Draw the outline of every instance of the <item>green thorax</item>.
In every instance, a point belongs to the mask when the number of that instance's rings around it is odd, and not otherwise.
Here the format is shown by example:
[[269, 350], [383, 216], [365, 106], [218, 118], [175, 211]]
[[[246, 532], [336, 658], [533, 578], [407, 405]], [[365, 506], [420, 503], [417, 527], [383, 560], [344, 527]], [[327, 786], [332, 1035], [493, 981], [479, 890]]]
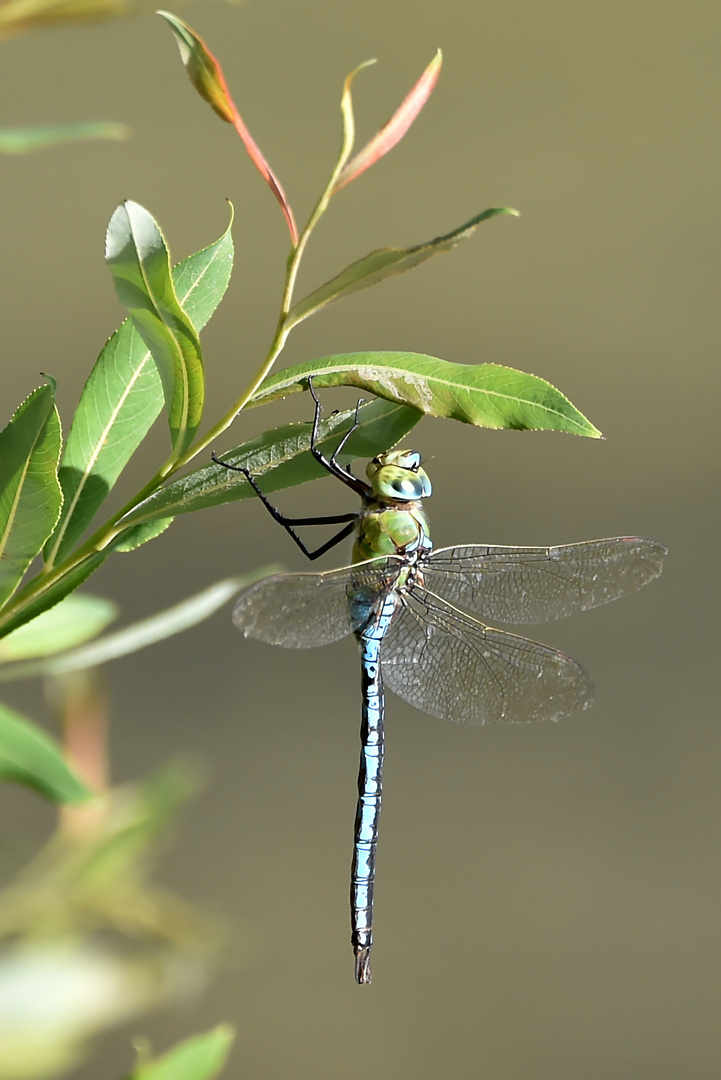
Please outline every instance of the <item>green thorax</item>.
[[394, 451], [377, 456], [368, 464], [367, 473], [373, 493], [366, 497], [357, 525], [357, 537], [353, 550], [353, 563], [359, 562], [379, 556], [401, 554], [430, 546], [428, 522], [421, 500], [431, 494], [431, 485], [427, 475], [420, 465], [420, 455], [413, 451]]

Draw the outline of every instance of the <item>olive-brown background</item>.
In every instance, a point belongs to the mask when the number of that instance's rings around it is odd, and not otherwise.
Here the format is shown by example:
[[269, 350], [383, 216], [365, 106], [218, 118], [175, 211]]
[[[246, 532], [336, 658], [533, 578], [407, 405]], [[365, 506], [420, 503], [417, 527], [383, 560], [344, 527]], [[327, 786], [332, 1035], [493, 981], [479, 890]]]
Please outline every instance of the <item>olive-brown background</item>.
[[[188, 814], [162, 870], [165, 882], [236, 922], [252, 945], [244, 965], [222, 973], [207, 995], [182, 1013], [165, 1013], [111, 1036], [84, 1078], [121, 1075], [130, 1063], [129, 1035], [142, 1030], [160, 1047], [225, 1018], [240, 1028], [228, 1078], [488, 1078], [492, 1080], [715, 1080], [721, 1068], [720, 785], [718, 610], [719, 350], [719, 6], [712, 0], [545, 0], [364, 0], [251, 0], [242, 6], [198, 5], [181, 11], [219, 54], [242, 112], [303, 218], [327, 174], [339, 141], [338, 97], [344, 74], [371, 55], [382, 62], [358, 78], [355, 93], [360, 139], [382, 124], [440, 44], [446, 59], [437, 92], [404, 144], [341, 195], [318, 231], [302, 280], [309, 288], [373, 247], [416, 243], [449, 230], [487, 206], [515, 205], [523, 216], [489, 222], [461, 250], [329, 310], [295, 333], [286, 362], [362, 348], [415, 350], [460, 362], [500, 362], [542, 375], [561, 389], [607, 436], [603, 443], [550, 433], [489, 432], [426, 419], [413, 434], [436, 487], [430, 506], [435, 542], [558, 543], [633, 532], [662, 540], [672, 549], [661, 581], [616, 605], [536, 631], [590, 668], [598, 688], [595, 708], [556, 727], [475, 729], [444, 725], [390, 699], [373, 986], [355, 986], [348, 940], [347, 889], [357, 759], [358, 665], [352, 642], [296, 655], [243, 641], [224, 611], [203, 627], [110, 667], [115, 778], [132, 779], [178, 751], [198, 754], [208, 763], [213, 781]], [[287, 237], [276, 206], [235, 139], [191, 91], [167, 28], [151, 15], [127, 21], [37, 33], [4, 44], [0, 72], [0, 123], [15, 125], [101, 117], [128, 121], [135, 134], [126, 144], [75, 145], [2, 162], [2, 422], [45, 370], [56, 376], [66, 424], [94, 357], [122, 315], [102, 260], [103, 229], [120, 198], [134, 198], [157, 215], [177, 259], [213, 240], [226, 227], [226, 196], [236, 204], [236, 269], [228, 295], [205, 335], [211, 418], [256, 369], [274, 324]], [[136, 554], [112, 559], [89, 586], [121, 601], [126, 620], [151, 613], [224, 576], [276, 560], [300, 569], [302, 558], [257, 505], [246, 503], [186, 518]], [[5, 834], [31, 851], [51, 826], [51, 814], [30, 793], [4, 792]], [[297, 397], [240, 422], [219, 450], [266, 426], [310, 415], [307, 399]], [[353, 504], [326, 480], [284, 497], [283, 506], [335, 510]], [[161, 425], [118, 490], [129, 495], [165, 447]], [[12, 702], [41, 714], [38, 690], [17, 687]]]

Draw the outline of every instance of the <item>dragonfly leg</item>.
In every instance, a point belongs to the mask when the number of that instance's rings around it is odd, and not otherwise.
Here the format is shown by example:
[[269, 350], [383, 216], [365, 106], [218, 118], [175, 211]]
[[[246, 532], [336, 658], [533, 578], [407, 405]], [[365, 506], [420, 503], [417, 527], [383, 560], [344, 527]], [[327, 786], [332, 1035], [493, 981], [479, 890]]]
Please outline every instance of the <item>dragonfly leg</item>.
[[[227, 469], [242, 473], [274, 520], [283, 527], [307, 558], [312, 561], [318, 558], [350, 535], [354, 530], [357, 513], [349, 512], [344, 514], [315, 517], [292, 518], [283, 514], [271, 503], [247, 468], [222, 461], [212, 452], [211, 459], [217, 464]], [[309, 550], [292, 526], [342, 524], [346, 526], [317, 549]]]
[[330, 473], [362, 496], [370, 493], [369, 486], [356, 477], [350, 470], [343, 467], [337, 462], [337, 457], [349, 439], [359, 426], [359, 410], [364, 399], [359, 399], [356, 406], [354, 423], [328, 459], [318, 446], [319, 427], [322, 414], [322, 405], [313, 384], [313, 376], [309, 376], [307, 381], [309, 391], [315, 403], [315, 407], [310, 446], [311, 452], [316, 460]]
[[[354, 421], [352, 425], [342, 438], [330, 458], [330, 463], [341, 468], [337, 460], [338, 456], [342, 451], [349, 439], [353, 435], [360, 425], [359, 416], [359, 411], [361, 406], [364, 402], [364, 398], [359, 398], [356, 403]], [[352, 475], [349, 467], [346, 471]]]

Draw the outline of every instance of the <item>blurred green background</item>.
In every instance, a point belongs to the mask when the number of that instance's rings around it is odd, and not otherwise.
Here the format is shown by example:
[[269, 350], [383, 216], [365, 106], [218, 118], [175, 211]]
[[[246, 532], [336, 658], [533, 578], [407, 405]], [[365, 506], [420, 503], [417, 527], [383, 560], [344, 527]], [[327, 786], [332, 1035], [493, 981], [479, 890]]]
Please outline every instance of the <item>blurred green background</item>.
[[[249, 0], [240, 6], [202, 5], [178, 9], [219, 55], [238, 105], [303, 220], [328, 174], [339, 142], [339, 94], [345, 73], [372, 55], [382, 61], [354, 84], [360, 143], [385, 121], [440, 44], [446, 59], [437, 92], [403, 144], [338, 198], [315, 237], [302, 280], [309, 289], [373, 247], [417, 243], [449, 230], [487, 206], [515, 205], [523, 217], [491, 221], [454, 254], [333, 307], [295, 332], [284, 361], [364, 348], [416, 350], [460, 362], [499, 362], [532, 372], [556, 384], [607, 436], [603, 443], [549, 433], [488, 432], [425, 419], [412, 435], [434, 483], [433, 541], [546, 544], [633, 533], [664, 541], [671, 551], [663, 577], [640, 595], [532, 633], [576, 657], [595, 677], [594, 710], [555, 727], [475, 729], [444, 725], [390, 699], [372, 987], [353, 984], [347, 905], [359, 724], [358, 660], [351, 642], [296, 655], [242, 640], [225, 611], [199, 629], [110, 666], [115, 779], [135, 778], [180, 750], [207, 761], [212, 782], [186, 815], [162, 873], [167, 884], [236, 925], [235, 962], [200, 1000], [111, 1034], [77, 1080], [121, 1075], [130, 1066], [129, 1034], [147, 1033], [158, 1047], [225, 1019], [240, 1027], [228, 1078], [488, 1078], [494, 1080], [717, 1080], [721, 1066], [719, 607], [719, 257], [721, 161], [718, 146], [720, 8], [710, 0], [608, 0], [604, 3], [446, 0]], [[58, 378], [61, 413], [69, 417], [93, 360], [122, 317], [102, 256], [105, 225], [122, 197], [141, 201], [161, 222], [176, 260], [217, 238], [227, 224], [226, 196], [236, 204], [236, 270], [226, 299], [204, 336], [209, 386], [208, 418], [217, 415], [257, 367], [274, 327], [287, 238], [280, 213], [229, 127], [218, 122], [190, 88], [166, 25], [151, 17], [42, 32], [5, 42], [0, 73], [0, 123], [10, 126], [100, 118], [129, 122], [132, 141], [75, 145], [1, 161], [3, 421], [46, 371]], [[220, 578], [274, 560], [301, 569], [302, 557], [258, 505], [246, 503], [180, 519], [162, 539], [104, 565], [89, 587], [119, 600], [127, 620], [149, 614]], [[5, 868], [31, 854], [52, 826], [52, 812], [28, 792], [0, 790]], [[311, 416], [304, 396], [244, 417], [217, 450], [287, 419]], [[283, 497], [283, 508], [336, 512], [353, 506], [347, 495], [325, 480]], [[161, 424], [116, 491], [118, 502], [133, 491], [166, 445]], [[7, 696], [17, 707], [41, 714], [40, 688], [22, 686]]]

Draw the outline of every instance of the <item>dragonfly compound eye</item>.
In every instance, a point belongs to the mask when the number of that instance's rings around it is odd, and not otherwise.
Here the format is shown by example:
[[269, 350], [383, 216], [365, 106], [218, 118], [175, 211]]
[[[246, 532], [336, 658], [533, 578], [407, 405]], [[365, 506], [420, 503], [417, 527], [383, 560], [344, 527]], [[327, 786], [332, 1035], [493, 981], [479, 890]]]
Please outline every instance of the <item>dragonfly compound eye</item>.
[[407, 502], [419, 500], [430, 494], [430, 483], [426, 474], [422, 469], [414, 469], [388, 464], [384, 464], [369, 477], [376, 494], [383, 498]]

